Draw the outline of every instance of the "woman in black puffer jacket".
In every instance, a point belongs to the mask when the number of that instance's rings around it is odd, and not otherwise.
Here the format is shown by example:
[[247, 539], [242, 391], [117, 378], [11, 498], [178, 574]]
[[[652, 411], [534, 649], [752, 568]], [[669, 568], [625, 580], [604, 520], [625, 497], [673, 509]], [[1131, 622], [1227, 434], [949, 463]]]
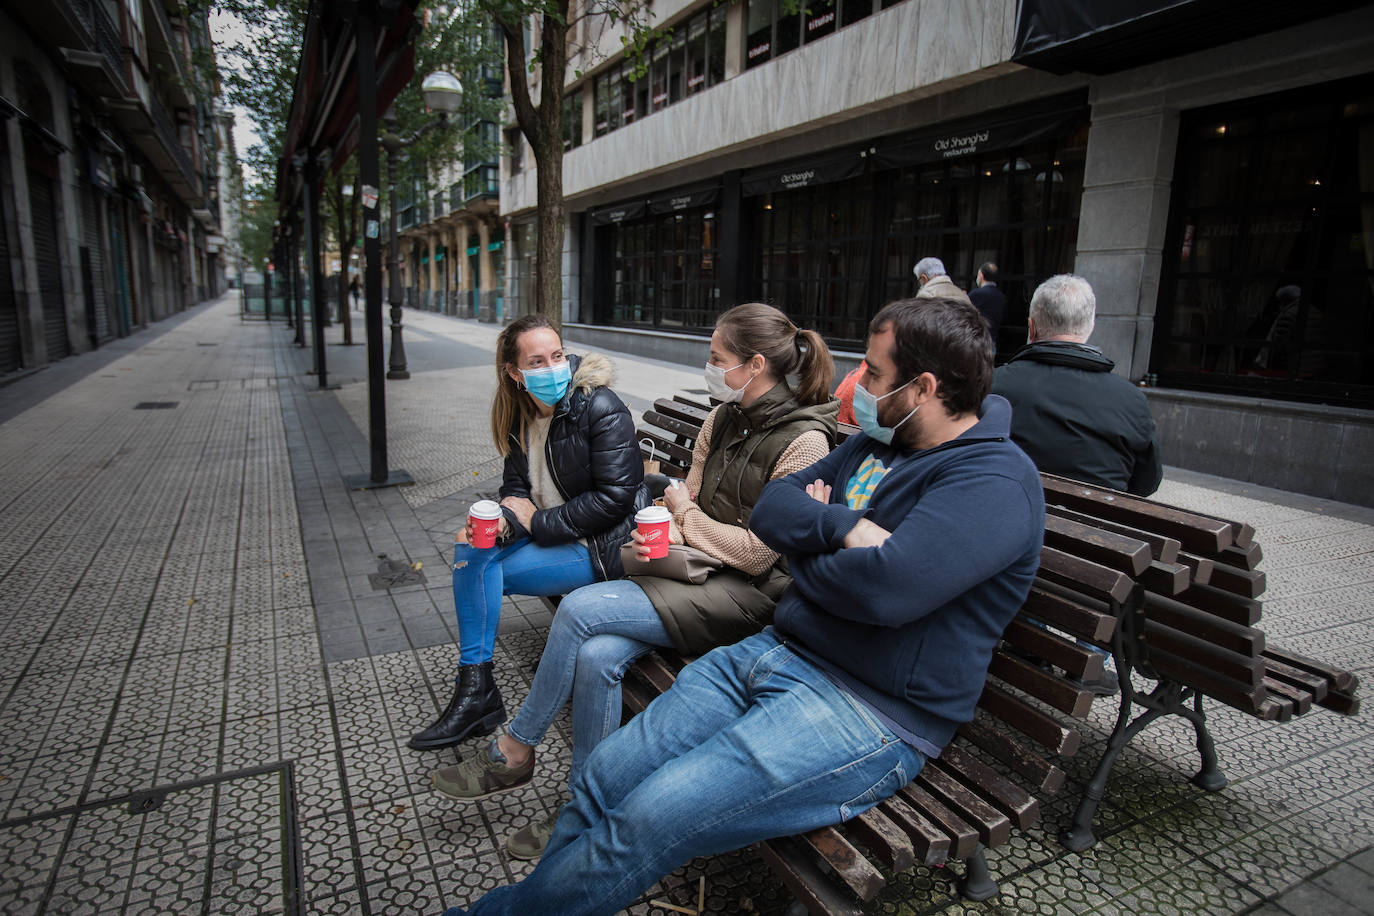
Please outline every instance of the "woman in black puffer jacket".
[[632, 417], [610, 386], [613, 372], [609, 360], [599, 355], [565, 356], [560, 337], [543, 315], [528, 315], [509, 324], [497, 341], [498, 389], [492, 405], [492, 436], [505, 462], [500, 492], [503, 520], [499, 545], [486, 550], [471, 546], [470, 526], [458, 534], [453, 567], [453, 591], [459, 627], [460, 665], [452, 701], [434, 724], [410, 738], [413, 749], [438, 749], [490, 732], [505, 719], [504, 707], [492, 675], [492, 657], [503, 594], [558, 595], [597, 581], [622, 577], [619, 546], [629, 540], [635, 512], [649, 503]]

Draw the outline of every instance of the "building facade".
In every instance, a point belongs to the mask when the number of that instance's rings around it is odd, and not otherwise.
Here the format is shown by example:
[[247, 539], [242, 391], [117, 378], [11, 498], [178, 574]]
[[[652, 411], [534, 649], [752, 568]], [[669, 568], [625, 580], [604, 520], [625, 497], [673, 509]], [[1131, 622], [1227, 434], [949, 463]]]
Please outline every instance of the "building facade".
[[[655, 3], [656, 23], [672, 30], [646, 51], [643, 74], [617, 54], [617, 33], [581, 34], [567, 84], [565, 316], [570, 338], [697, 364], [717, 312], [740, 301], [768, 300], [825, 335], [839, 353], [860, 351], [867, 322], [883, 303], [915, 292], [911, 268], [921, 256], [938, 255], [964, 288], [984, 261], [997, 262], [1008, 303], [997, 337], [1003, 359], [1024, 341], [1029, 294], [1047, 275], [1070, 270], [1090, 279], [1098, 295], [1098, 323], [1093, 338], [1125, 376], [1148, 386], [1169, 464], [1374, 505], [1374, 340], [1374, 9], [1368, 4], [1162, 4], [1122, 22], [1090, 21], [1101, 10], [1063, 1], [836, 0], [790, 14], [780, 0], [746, 0], [732, 5]], [[507, 296], [519, 309], [531, 271], [535, 186], [530, 152], [518, 149], [503, 161], [501, 198], [508, 229]], [[1063, 34], [1044, 34], [1045, 23], [1076, 23]]]
[[208, 239], [218, 235], [218, 170], [212, 100], [213, 80], [192, 62], [212, 58], [204, 10], [193, 14], [182, 4], [148, 0], [57, 0], [13, 5], [0, 12], [0, 375], [40, 367], [70, 354], [83, 352], [217, 293], [223, 282], [217, 255]]

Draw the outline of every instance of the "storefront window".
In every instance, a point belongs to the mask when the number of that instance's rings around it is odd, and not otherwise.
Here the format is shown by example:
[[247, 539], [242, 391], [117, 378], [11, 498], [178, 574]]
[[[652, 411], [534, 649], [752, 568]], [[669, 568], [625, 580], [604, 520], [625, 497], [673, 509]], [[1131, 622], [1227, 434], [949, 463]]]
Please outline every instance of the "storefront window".
[[1181, 123], [1177, 171], [1151, 367], [1165, 385], [1366, 407], [1374, 406], [1374, 169], [1374, 79], [1367, 78], [1185, 113]]
[[712, 326], [719, 308], [719, 291], [716, 278], [716, 215], [713, 203], [660, 213], [653, 213], [601, 228], [600, 243], [609, 247], [609, 275], [612, 304], [611, 319], [613, 324], [680, 329], [700, 329]]

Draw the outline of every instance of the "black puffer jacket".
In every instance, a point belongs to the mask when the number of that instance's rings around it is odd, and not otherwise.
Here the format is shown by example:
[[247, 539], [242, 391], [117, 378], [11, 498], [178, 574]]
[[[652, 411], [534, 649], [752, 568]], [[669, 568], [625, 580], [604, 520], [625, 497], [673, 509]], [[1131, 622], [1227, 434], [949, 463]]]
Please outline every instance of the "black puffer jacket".
[[[643, 480], [643, 467], [631, 413], [610, 387], [614, 372], [608, 359], [596, 354], [568, 357], [573, 377], [568, 391], [555, 407], [547, 438], [545, 458], [564, 505], [535, 511], [528, 533], [507, 508], [504, 512], [513, 536], [529, 536], [540, 545], [555, 545], [585, 537], [594, 568], [602, 580], [624, 576], [619, 547], [629, 539], [635, 512], [650, 502]], [[504, 464], [504, 478], [498, 495], [531, 498], [528, 457], [515, 429], [511, 429], [511, 451]]]

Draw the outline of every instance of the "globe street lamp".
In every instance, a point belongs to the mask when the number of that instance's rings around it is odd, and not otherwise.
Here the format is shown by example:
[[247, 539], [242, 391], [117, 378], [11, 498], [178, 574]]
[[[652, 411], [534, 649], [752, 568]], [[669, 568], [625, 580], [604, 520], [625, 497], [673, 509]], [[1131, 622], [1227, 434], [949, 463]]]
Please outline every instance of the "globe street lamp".
[[397, 201], [395, 189], [395, 160], [400, 151], [412, 145], [433, 127], [447, 124], [449, 115], [459, 110], [462, 98], [461, 84], [455, 76], [444, 71], [437, 71], [425, 77], [421, 87], [426, 108], [436, 113], [439, 119], [427, 123], [407, 137], [398, 136], [395, 129], [396, 119], [394, 108], [388, 110], [384, 117], [386, 131], [380, 139], [387, 154], [387, 177], [389, 201], [389, 242], [390, 248], [388, 298], [390, 309], [392, 340], [388, 379], [409, 379], [402, 337], [402, 296], [399, 273], [400, 257], [397, 226]]

